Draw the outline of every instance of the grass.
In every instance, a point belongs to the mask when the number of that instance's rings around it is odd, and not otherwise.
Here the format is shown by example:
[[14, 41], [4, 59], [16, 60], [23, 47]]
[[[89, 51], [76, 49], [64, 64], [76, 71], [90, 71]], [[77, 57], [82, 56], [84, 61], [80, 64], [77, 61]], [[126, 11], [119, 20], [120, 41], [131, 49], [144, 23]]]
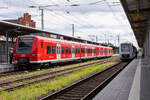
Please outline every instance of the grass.
[[[44, 69], [32, 72], [23, 73], [18, 75], [13, 75], [5, 77], [1, 77], [0, 80], [1, 81], [9, 80], [10, 79], [14, 79], [22, 77], [28, 77], [26, 76], [36, 75], [50, 71], [54, 71], [61, 70], [68, 68], [74, 67], [79, 65], [88, 64], [89, 63], [99, 61], [97, 60], [90, 60], [88, 61], [75, 64], [68, 65], [62, 66], [58, 66], [54, 68], [52, 68]], [[110, 58], [114, 58], [119, 59], [119, 56], [113, 56]]]
[[92, 60], [88, 61], [76, 64], [69, 65], [63, 66], [58, 66], [54, 68], [43, 69], [41, 70], [30, 72], [20, 74], [16, 75], [13, 75], [5, 77], [1, 77], [0, 80], [1, 81], [9, 80], [10, 79], [14, 79], [22, 77], [28, 77], [26, 76], [36, 75], [50, 71], [54, 71], [61, 70], [69, 68], [75, 67], [79, 65], [88, 64], [89, 63], [99, 61], [97, 60]]
[[[4, 91], [0, 93], [0, 100], [30, 100], [28, 99], [32, 100], [36, 100], [38, 96], [48, 93], [49, 91], [53, 92], [61, 88], [66, 86], [71, 83], [76, 81], [94, 72], [98, 71], [115, 63], [116, 62], [110, 62], [102, 65], [98, 65], [98, 64], [84, 68], [77, 70], [71, 73], [56, 77], [55, 79], [50, 81], [37, 83], [38, 84], [32, 84], [31, 86], [27, 86], [24, 88], [20, 89], [10, 92], [8, 92]], [[29, 83], [27, 82], [26, 82], [27, 84]]]

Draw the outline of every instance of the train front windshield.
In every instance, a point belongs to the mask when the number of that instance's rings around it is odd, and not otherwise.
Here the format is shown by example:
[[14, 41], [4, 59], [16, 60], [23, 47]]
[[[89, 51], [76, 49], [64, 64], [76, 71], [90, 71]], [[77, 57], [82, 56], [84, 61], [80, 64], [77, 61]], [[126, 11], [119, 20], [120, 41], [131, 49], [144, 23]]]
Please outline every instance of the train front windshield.
[[121, 47], [121, 51], [124, 52], [130, 52], [130, 45], [128, 44], [122, 44]]
[[32, 47], [33, 39], [32, 37], [22, 37], [18, 38], [17, 44], [17, 48], [16, 52], [19, 53], [30, 53]]

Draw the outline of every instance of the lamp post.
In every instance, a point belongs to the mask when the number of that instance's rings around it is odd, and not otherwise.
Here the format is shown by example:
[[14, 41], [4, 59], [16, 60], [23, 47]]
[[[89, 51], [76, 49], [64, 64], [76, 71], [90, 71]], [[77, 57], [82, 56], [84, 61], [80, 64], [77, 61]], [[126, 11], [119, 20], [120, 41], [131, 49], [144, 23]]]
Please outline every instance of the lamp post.
[[74, 24], [72, 24], [72, 37], [74, 37]]

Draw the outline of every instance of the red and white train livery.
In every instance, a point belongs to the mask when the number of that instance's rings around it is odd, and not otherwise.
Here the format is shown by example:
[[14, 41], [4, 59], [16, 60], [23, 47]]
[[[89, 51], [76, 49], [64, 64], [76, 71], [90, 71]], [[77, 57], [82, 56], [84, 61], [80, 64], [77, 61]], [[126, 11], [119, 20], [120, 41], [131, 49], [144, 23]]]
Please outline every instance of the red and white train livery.
[[46, 37], [30, 35], [24, 35], [26, 36], [21, 36], [16, 39], [16, 41], [14, 49], [14, 61], [19, 65], [38, 64], [49, 63], [58, 62], [71, 61], [79, 59], [87, 59], [97, 57], [113, 56], [113, 51], [111, 47], [107, 47], [98, 45], [83, 43], [76, 42], [64, 40], [50, 38]]

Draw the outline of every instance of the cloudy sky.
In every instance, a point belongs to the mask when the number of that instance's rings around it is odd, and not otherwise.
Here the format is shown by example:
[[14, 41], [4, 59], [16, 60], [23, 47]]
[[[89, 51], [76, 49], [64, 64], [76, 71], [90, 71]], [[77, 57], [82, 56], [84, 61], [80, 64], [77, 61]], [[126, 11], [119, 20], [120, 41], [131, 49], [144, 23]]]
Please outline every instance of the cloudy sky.
[[[41, 29], [41, 12], [39, 9], [40, 6], [48, 6], [43, 8], [44, 10], [44, 30], [57, 33], [71, 36], [72, 34], [72, 24], [74, 24], [75, 33], [75, 37], [81, 37], [82, 39], [91, 40], [95, 41], [95, 36], [99, 37], [98, 38], [98, 42], [104, 42], [108, 41], [114, 44], [114, 45], [118, 45], [118, 35], [120, 38], [120, 42], [132, 42], [137, 46], [136, 40], [133, 34], [133, 32], [131, 28], [124, 12], [119, 1], [120, 0], [0, 0], [0, 20], [9, 19], [15, 19], [19, 17], [23, 16], [23, 13], [27, 12], [31, 14], [32, 15], [32, 19], [36, 21], [36, 27], [40, 29]], [[36, 6], [36, 8], [31, 8], [28, 6]]]

